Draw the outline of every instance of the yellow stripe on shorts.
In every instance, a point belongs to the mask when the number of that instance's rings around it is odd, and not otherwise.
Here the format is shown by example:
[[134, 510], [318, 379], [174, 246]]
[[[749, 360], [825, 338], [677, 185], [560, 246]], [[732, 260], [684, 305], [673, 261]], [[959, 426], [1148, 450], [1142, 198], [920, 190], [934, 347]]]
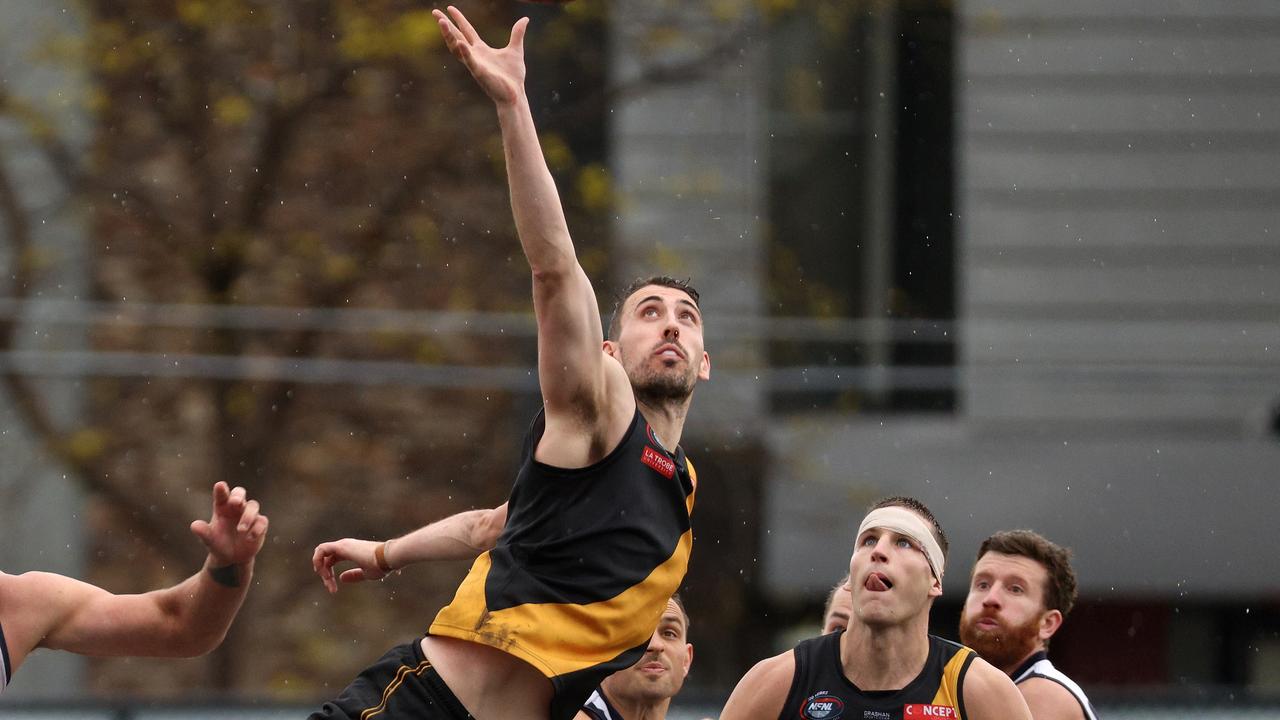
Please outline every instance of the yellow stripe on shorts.
[[385, 689], [379, 704], [363, 711], [360, 716], [360, 720], [369, 720], [384, 712], [391, 696], [402, 684], [408, 675], [412, 674], [420, 677], [431, 665], [428, 660], [423, 660], [415, 667], [403, 665], [398, 669], [394, 679]]

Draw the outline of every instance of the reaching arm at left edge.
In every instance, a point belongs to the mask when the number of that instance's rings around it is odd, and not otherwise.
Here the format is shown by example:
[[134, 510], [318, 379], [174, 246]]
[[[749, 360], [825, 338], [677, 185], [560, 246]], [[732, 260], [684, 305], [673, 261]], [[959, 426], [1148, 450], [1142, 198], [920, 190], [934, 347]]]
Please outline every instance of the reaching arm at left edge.
[[[9, 578], [5, 589], [6, 617], [15, 617], [18, 628], [27, 629], [28, 645], [94, 656], [192, 657], [210, 652], [222, 642], [247, 593], [253, 574], [255, 557], [264, 544], [268, 518], [260, 514], [257, 501], [247, 500], [244, 488], [231, 489], [220, 481], [213, 490], [214, 506], [212, 520], [192, 522], [192, 530], [210, 550], [202, 570], [175, 586], [140, 594], [118, 595], [81, 581], [53, 573], [31, 572]], [[19, 650], [24, 657], [30, 647]]]

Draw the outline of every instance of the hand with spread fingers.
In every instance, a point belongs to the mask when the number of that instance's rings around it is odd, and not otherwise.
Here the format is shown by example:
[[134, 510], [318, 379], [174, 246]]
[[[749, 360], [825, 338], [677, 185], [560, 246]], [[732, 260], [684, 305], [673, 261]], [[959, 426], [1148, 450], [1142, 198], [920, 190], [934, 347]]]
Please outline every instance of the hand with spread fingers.
[[191, 530], [206, 546], [215, 566], [241, 565], [255, 558], [264, 545], [268, 526], [268, 517], [260, 513], [259, 501], [248, 499], [246, 490], [242, 487], [229, 488], [227, 482], [219, 482], [214, 485], [212, 513], [210, 521], [198, 520], [191, 522]]
[[508, 46], [499, 49], [491, 47], [484, 42], [462, 12], [453, 6], [448, 6], [447, 13], [433, 9], [447, 47], [453, 55], [462, 61], [485, 92], [496, 104], [513, 104], [523, 95], [526, 72], [523, 46], [525, 34], [529, 21], [527, 17], [519, 19], [512, 28]]

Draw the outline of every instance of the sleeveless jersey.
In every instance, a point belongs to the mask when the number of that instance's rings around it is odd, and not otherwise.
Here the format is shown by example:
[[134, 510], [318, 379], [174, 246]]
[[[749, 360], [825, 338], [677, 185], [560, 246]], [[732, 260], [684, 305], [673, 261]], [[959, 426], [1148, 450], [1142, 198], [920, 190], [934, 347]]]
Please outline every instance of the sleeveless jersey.
[[0, 626], [0, 694], [2, 694], [11, 677], [12, 671], [12, 667], [6, 641], [3, 632], [3, 628]]
[[601, 689], [597, 688], [589, 697], [581, 709], [591, 720], [625, 720], [620, 713], [608, 701]]
[[439, 612], [428, 632], [492, 646], [530, 663], [553, 682], [551, 720], [569, 720], [605, 677], [640, 660], [667, 603], [684, 578], [692, 545], [691, 518], [697, 475], [678, 447], [674, 454], [664, 449], [638, 410], [619, 444], [603, 459], [585, 468], [559, 469], [534, 460], [534, 452], [546, 426], [540, 411], [524, 443], [522, 464], [509, 499], [507, 522], [494, 548], [478, 556], [451, 603]]
[[1097, 720], [1097, 716], [1089, 701], [1081, 688], [1067, 676], [1055, 668], [1049, 660], [1045, 651], [1041, 651], [1034, 654], [1023, 663], [1011, 676], [1015, 684], [1019, 684], [1031, 678], [1044, 678], [1060, 684], [1071, 693], [1078, 703], [1086, 720]]
[[794, 648], [795, 674], [779, 720], [873, 720], [964, 719], [965, 715], [961, 689], [965, 675], [976, 654], [969, 648], [929, 635], [929, 654], [923, 669], [916, 678], [901, 690], [861, 691], [845, 676], [840, 656], [840, 640], [844, 630], [803, 641]]

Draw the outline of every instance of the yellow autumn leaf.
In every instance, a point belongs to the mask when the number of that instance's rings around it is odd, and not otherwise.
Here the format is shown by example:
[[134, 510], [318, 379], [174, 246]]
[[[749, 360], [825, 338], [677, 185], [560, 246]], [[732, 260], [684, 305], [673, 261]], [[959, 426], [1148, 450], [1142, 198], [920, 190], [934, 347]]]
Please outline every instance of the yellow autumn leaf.
[[229, 126], [237, 126], [242, 125], [248, 121], [252, 115], [253, 109], [252, 105], [247, 98], [241, 95], [228, 95], [220, 98], [216, 101], [214, 107], [215, 121], [221, 124]]

